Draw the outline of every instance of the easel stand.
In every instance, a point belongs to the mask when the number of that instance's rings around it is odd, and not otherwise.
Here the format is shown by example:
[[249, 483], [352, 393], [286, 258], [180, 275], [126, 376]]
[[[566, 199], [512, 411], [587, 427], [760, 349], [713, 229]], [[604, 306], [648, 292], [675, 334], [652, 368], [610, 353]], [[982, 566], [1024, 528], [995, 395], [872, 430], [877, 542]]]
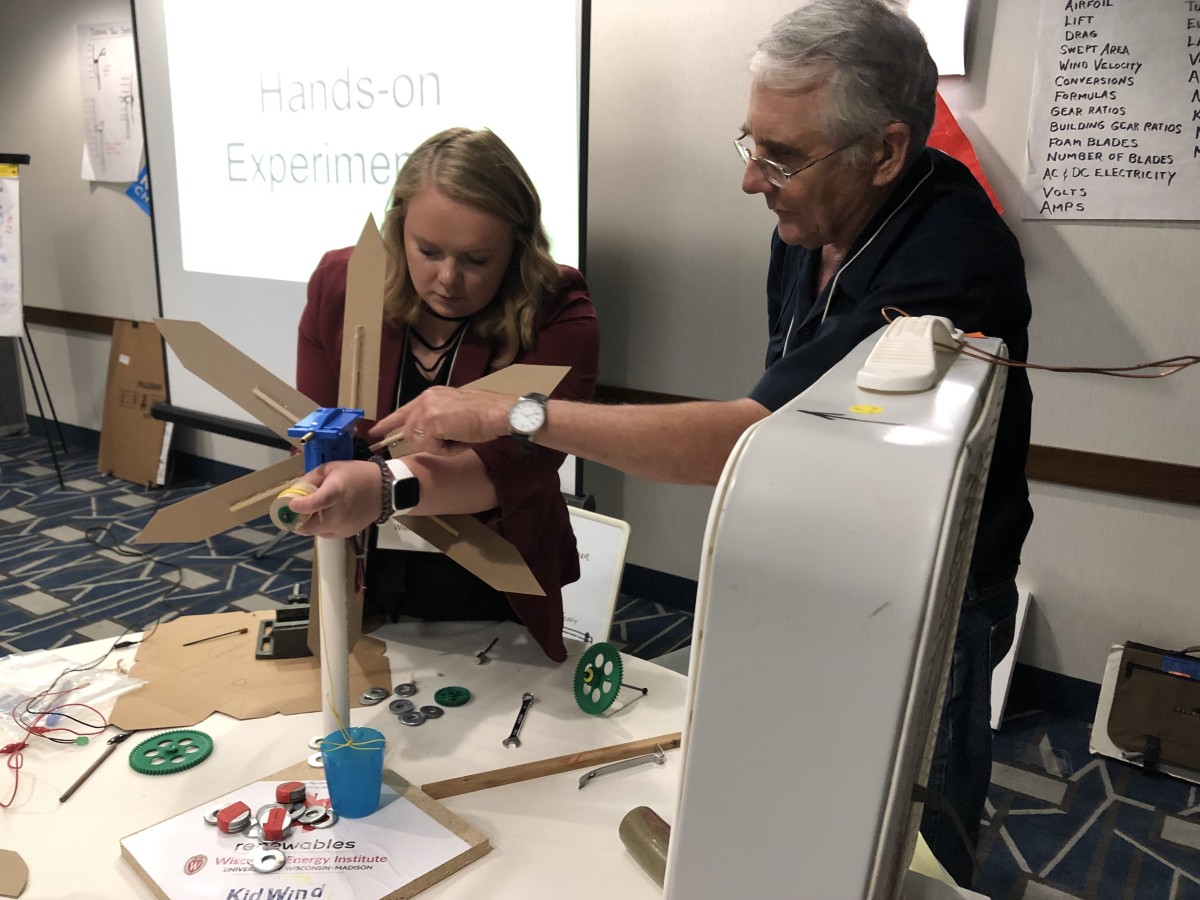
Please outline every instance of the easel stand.
[[[68, 452], [66, 442], [49, 390], [27, 323], [23, 322], [24, 338], [17, 336], [17, 342], [20, 346], [21, 354], [40, 417], [45, 424], [46, 417], [41, 396], [44, 393], [64, 453]], [[10, 167], [14, 169], [18, 166], [30, 164], [30, 156], [26, 154], [0, 154], [0, 167]], [[45, 435], [60, 487], [65, 487], [62, 471], [49, 429], [45, 427]], [[20, 303], [20, 292], [18, 288], [17, 302]], [[37, 378], [34, 377], [34, 365], [37, 370]], [[34, 359], [31, 366], [30, 355]], [[41, 385], [40, 392], [38, 386], [39, 380]]]
[[[42, 401], [41, 392], [44, 392], [64, 455], [68, 450], [64, 435], [48, 387], [27, 323], [24, 323], [25, 338], [17, 338], [26, 372], [30, 380], [30, 386], [43, 424], [43, 428], [60, 487], [65, 488], [62, 472], [47, 423]], [[31, 354], [41, 385], [40, 393], [30, 363]], [[28, 352], [25, 348], [28, 343]]]

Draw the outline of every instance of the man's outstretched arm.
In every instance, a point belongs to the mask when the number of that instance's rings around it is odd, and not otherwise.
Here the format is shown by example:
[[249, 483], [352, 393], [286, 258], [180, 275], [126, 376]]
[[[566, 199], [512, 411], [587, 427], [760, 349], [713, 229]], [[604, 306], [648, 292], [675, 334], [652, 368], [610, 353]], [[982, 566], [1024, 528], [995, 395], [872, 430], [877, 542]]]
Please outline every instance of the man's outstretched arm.
[[[609, 405], [549, 400], [545, 426], [533, 436], [536, 443], [651, 480], [687, 484], [715, 484], [737, 439], [752, 424], [769, 415], [769, 410], [750, 398], [729, 401], [699, 401], [670, 404], [638, 405]], [[369, 436], [374, 441], [399, 430], [421, 450], [434, 453], [457, 452], [464, 443], [478, 443], [509, 434], [508, 411], [516, 398], [502, 394], [447, 388], [430, 388], [409, 404], [376, 423]]]

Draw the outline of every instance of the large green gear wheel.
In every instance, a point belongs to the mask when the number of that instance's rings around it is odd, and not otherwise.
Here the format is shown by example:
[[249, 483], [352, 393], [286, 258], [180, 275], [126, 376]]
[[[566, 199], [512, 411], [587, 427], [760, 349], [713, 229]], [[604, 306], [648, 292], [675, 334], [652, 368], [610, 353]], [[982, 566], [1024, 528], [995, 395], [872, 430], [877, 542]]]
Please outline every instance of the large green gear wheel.
[[129, 759], [131, 767], [139, 773], [150, 775], [171, 774], [191, 768], [208, 758], [214, 746], [211, 738], [203, 732], [188, 730], [176, 730], [162, 733], [144, 740], [131, 750]]
[[574, 680], [574, 695], [578, 706], [588, 714], [599, 715], [605, 712], [615, 700], [621, 685], [623, 668], [619, 652], [609, 643], [601, 642], [586, 648], [577, 665]]
[[438, 689], [433, 696], [436, 703], [441, 706], [448, 707], [456, 707], [461, 706], [468, 702], [471, 695], [467, 688], [459, 686], [449, 686]]

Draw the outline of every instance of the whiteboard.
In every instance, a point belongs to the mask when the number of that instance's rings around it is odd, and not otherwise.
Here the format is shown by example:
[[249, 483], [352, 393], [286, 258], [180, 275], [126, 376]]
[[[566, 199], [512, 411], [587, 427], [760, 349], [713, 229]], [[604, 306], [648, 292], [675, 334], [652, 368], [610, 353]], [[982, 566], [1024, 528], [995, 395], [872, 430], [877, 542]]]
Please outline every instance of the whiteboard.
[[623, 521], [578, 508], [572, 507], [569, 511], [578, 546], [581, 576], [579, 580], [562, 588], [565, 632], [570, 633], [587, 633], [593, 642], [607, 641], [620, 585], [629, 533], [629, 525]]
[[19, 185], [16, 165], [0, 164], [0, 335], [5, 337], [20, 336], [23, 328]]

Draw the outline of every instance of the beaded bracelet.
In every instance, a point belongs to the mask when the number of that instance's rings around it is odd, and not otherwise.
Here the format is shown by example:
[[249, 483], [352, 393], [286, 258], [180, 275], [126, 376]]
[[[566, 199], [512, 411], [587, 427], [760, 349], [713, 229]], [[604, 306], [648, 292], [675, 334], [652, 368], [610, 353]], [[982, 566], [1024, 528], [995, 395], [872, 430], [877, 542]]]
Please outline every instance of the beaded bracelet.
[[379, 517], [373, 524], [382, 525], [390, 519], [394, 512], [393, 501], [393, 492], [394, 476], [385, 459], [377, 455], [370, 457], [370, 461], [375, 463], [379, 466], [381, 473], [381, 513]]

